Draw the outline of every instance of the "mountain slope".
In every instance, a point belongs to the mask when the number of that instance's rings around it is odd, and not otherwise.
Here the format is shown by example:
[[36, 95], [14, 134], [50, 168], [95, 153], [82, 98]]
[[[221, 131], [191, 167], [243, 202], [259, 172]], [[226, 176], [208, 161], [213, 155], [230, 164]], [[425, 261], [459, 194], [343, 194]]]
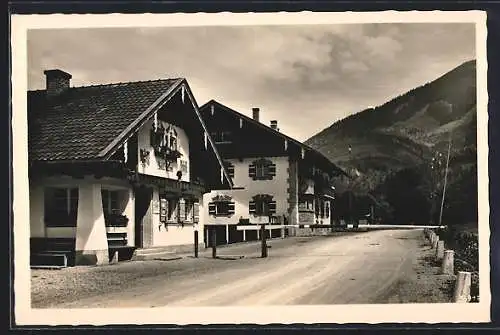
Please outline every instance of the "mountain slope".
[[[362, 172], [373, 170], [392, 171], [417, 165], [429, 160], [435, 150], [446, 151], [450, 130], [452, 130], [453, 156], [459, 155], [467, 148], [475, 151], [476, 145], [476, 64], [474, 60], [466, 62], [435, 80], [412, 90], [378, 107], [362, 111], [337, 122], [310, 138], [306, 143], [324, 154], [334, 162], [345, 168], [355, 168]], [[351, 146], [351, 153], [347, 150]]]

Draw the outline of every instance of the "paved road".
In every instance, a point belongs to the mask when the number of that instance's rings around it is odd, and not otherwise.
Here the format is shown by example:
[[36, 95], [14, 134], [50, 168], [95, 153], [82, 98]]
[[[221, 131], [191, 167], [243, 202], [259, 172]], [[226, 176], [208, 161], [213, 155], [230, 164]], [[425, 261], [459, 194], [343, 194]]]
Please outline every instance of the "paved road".
[[[184, 266], [188, 268], [167, 273], [159, 271], [153, 273], [146, 279], [139, 280], [125, 289], [58, 305], [55, 307], [130, 307], [191, 306], [265, 305], [310, 304], [384, 303], [392, 287], [412, 272], [412, 267], [422, 234], [422, 230], [381, 230], [336, 237], [296, 238], [270, 241], [269, 258], [263, 259], [259, 258], [259, 244], [218, 249], [218, 255], [234, 254], [242, 251], [246, 252], [245, 258], [236, 260], [214, 260], [209, 258], [210, 250], [202, 252], [199, 259], [191, 259], [163, 263], [167, 266]], [[133, 268], [133, 261], [129, 267]]]

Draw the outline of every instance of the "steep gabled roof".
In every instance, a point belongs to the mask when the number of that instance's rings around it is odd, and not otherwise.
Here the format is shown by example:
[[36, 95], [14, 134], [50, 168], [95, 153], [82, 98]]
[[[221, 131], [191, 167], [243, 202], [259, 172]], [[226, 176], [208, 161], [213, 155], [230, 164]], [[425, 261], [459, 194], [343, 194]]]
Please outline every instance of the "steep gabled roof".
[[348, 176], [348, 174], [339, 167], [332, 162], [325, 156], [318, 151], [307, 145], [283, 133], [268, 126], [224, 105], [216, 100], [212, 99], [200, 107], [200, 111], [203, 113], [211, 105], [215, 105], [227, 112], [235, 116], [240, 118], [249, 123], [259, 128], [269, 132], [276, 136], [288, 141], [290, 143], [295, 145], [304, 150], [307, 157], [311, 157], [315, 160], [320, 161], [320, 162], [329, 166], [338, 173]]
[[33, 91], [28, 91], [29, 143], [30, 160], [66, 160], [97, 159], [101, 158], [106, 154], [105, 149], [123, 133], [134, 121], [138, 120], [145, 111], [158, 104], [181, 83], [183, 79], [165, 79], [167, 80], [146, 81], [70, 88], [59, 96], [47, 101], [45, 90]]
[[214, 143], [208, 134], [206, 127], [199, 113], [197, 104], [187, 82], [184, 78], [175, 78], [146, 81], [76, 87], [71, 87], [59, 96], [47, 100], [46, 90], [28, 91], [28, 134], [29, 157], [30, 161], [58, 161], [56, 162], [106, 160], [171, 98], [183, 87], [187, 96], [190, 100], [202, 127], [207, 134], [208, 142], [224, 172], [226, 179], [232, 183]]

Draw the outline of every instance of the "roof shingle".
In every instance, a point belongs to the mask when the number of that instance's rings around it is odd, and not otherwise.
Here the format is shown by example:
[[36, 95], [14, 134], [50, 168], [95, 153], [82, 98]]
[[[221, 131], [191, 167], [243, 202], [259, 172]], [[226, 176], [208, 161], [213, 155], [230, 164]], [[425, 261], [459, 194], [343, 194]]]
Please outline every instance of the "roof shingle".
[[31, 160], [65, 160], [96, 159], [99, 153], [118, 136], [150, 106], [162, 96], [167, 90], [175, 85], [181, 79], [166, 79], [162, 80], [145, 81], [93, 86], [73, 87], [54, 99], [47, 100], [45, 90], [28, 91], [28, 106], [29, 156]]

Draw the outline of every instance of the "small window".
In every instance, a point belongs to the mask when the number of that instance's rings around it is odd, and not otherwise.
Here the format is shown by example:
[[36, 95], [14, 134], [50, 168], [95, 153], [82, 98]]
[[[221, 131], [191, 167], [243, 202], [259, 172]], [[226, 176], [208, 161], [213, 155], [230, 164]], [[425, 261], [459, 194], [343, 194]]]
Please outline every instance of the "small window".
[[260, 194], [253, 197], [249, 204], [249, 213], [258, 216], [270, 216], [276, 214], [276, 203], [271, 195], [264, 194]]
[[232, 132], [230, 131], [219, 131], [217, 132], [213, 132], [210, 134], [212, 138], [216, 144], [227, 144], [232, 143]]
[[103, 208], [103, 212], [106, 214], [121, 214], [121, 210], [119, 200], [120, 199], [119, 195], [119, 191], [113, 190], [107, 190], [103, 189], [101, 192]]
[[249, 177], [255, 180], [272, 180], [276, 174], [276, 165], [271, 161], [267, 159], [261, 159], [253, 162], [249, 167]]
[[200, 203], [196, 202], [194, 203], [193, 204], [193, 221], [195, 222], [199, 222], [199, 204]]
[[75, 227], [77, 222], [78, 206], [78, 188], [54, 188], [50, 187], [45, 189], [44, 196], [44, 219], [47, 227]]
[[325, 208], [324, 205], [324, 201], [318, 199], [317, 204], [318, 210], [319, 208], [319, 212], [318, 216], [322, 218], [324, 217], [324, 212]]
[[171, 126], [169, 127], [168, 136], [168, 146], [171, 150], [176, 151], [178, 148], [177, 131]]
[[190, 222], [192, 221], [193, 213], [193, 209], [194, 205], [192, 201], [188, 200], [186, 200], [185, 205], [185, 213], [184, 220], [188, 222]]
[[181, 160], [180, 163], [180, 169], [183, 173], [187, 173], [188, 171], [188, 164], [186, 160]]
[[230, 178], [234, 178], [234, 166], [231, 162], [227, 161], [226, 162], [225, 160], [224, 165], [228, 173]]
[[167, 215], [167, 220], [170, 221], [174, 221], [176, 218], [176, 213], [178, 205], [178, 199], [168, 199], [167, 202], [168, 202]]
[[212, 199], [208, 206], [209, 215], [220, 216], [232, 216], [235, 211], [235, 204], [231, 197], [226, 195], [217, 196]]

